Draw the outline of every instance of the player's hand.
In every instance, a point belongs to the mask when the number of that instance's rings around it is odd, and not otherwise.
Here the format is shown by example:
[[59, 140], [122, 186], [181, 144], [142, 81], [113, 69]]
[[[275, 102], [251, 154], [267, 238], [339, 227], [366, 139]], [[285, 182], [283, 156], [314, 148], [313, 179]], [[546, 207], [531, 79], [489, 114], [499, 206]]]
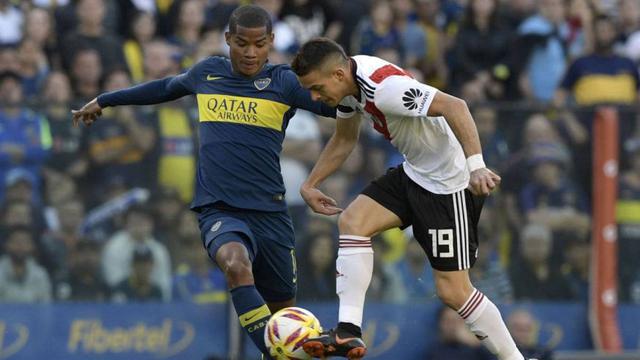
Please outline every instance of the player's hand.
[[73, 125], [77, 127], [81, 120], [86, 126], [90, 126], [98, 117], [102, 115], [102, 109], [98, 103], [96, 98], [95, 98], [86, 104], [79, 110], [72, 110]]
[[500, 184], [501, 180], [500, 176], [499, 176], [492, 171], [487, 168], [481, 168], [472, 172], [470, 176], [469, 189], [473, 194], [478, 195], [484, 196], [488, 195]]
[[300, 190], [300, 194], [308, 205], [314, 212], [325, 215], [334, 215], [339, 213], [344, 210], [338, 207], [337, 208], [337, 203], [333, 198], [329, 197], [316, 188], [308, 185], [303, 185]]

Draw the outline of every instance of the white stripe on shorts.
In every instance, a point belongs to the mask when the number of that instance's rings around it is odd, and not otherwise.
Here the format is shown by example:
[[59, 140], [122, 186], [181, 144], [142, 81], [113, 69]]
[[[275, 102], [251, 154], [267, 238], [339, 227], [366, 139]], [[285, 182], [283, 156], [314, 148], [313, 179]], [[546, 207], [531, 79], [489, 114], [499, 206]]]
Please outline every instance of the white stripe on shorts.
[[454, 215], [456, 240], [457, 251], [458, 269], [460, 270], [462, 269], [461, 256], [461, 239], [460, 232], [461, 232], [459, 219], [458, 204], [457, 197], [457, 193], [452, 194], [453, 204]]

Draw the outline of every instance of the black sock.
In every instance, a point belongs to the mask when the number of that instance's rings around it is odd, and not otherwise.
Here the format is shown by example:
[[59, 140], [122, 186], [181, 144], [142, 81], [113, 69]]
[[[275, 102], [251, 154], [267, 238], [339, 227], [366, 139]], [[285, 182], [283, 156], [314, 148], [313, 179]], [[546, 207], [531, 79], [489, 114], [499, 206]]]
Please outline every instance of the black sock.
[[362, 337], [361, 328], [351, 323], [343, 322], [339, 322], [337, 328], [338, 335], [341, 337], [351, 337], [355, 336], [359, 338], [361, 338]]

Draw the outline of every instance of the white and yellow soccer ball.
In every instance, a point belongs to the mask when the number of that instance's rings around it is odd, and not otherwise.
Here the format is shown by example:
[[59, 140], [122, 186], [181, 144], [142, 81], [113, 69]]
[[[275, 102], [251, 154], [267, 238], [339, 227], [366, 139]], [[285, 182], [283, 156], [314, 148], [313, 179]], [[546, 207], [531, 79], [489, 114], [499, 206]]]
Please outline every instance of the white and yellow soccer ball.
[[309, 311], [305, 309], [297, 307], [289, 307], [280, 310], [273, 315], [268, 322], [265, 332], [265, 343], [270, 351], [270, 355], [278, 360], [305, 360], [312, 358], [304, 352], [303, 345], [304, 341], [310, 338], [319, 336], [322, 330], [319, 320]]

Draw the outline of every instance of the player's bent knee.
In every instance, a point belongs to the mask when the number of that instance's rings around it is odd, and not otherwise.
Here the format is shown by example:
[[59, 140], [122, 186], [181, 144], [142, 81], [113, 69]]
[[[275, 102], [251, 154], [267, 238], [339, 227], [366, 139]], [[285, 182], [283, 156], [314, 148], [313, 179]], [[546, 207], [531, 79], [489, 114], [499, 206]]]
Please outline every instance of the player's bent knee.
[[223, 246], [218, 252], [216, 256], [216, 261], [225, 275], [229, 288], [245, 285], [249, 285], [253, 284], [252, 265], [245, 248], [241, 245], [236, 246], [233, 243], [233, 246]]
[[228, 259], [230, 260], [223, 261], [222, 268], [226, 278], [229, 288], [234, 288], [238, 286], [247, 285], [252, 285], [254, 282], [252, 272], [252, 267], [250, 261], [244, 261], [236, 259]]
[[339, 230], [341, 234], [355, 235], [362, 236], [369, 236], [371, 235], [366, 233], [365, 225], [366, 223], [363, 216], [355, 211], [349, 209], [348, 207], [344, 212], [340, 214], [338, 221]]

